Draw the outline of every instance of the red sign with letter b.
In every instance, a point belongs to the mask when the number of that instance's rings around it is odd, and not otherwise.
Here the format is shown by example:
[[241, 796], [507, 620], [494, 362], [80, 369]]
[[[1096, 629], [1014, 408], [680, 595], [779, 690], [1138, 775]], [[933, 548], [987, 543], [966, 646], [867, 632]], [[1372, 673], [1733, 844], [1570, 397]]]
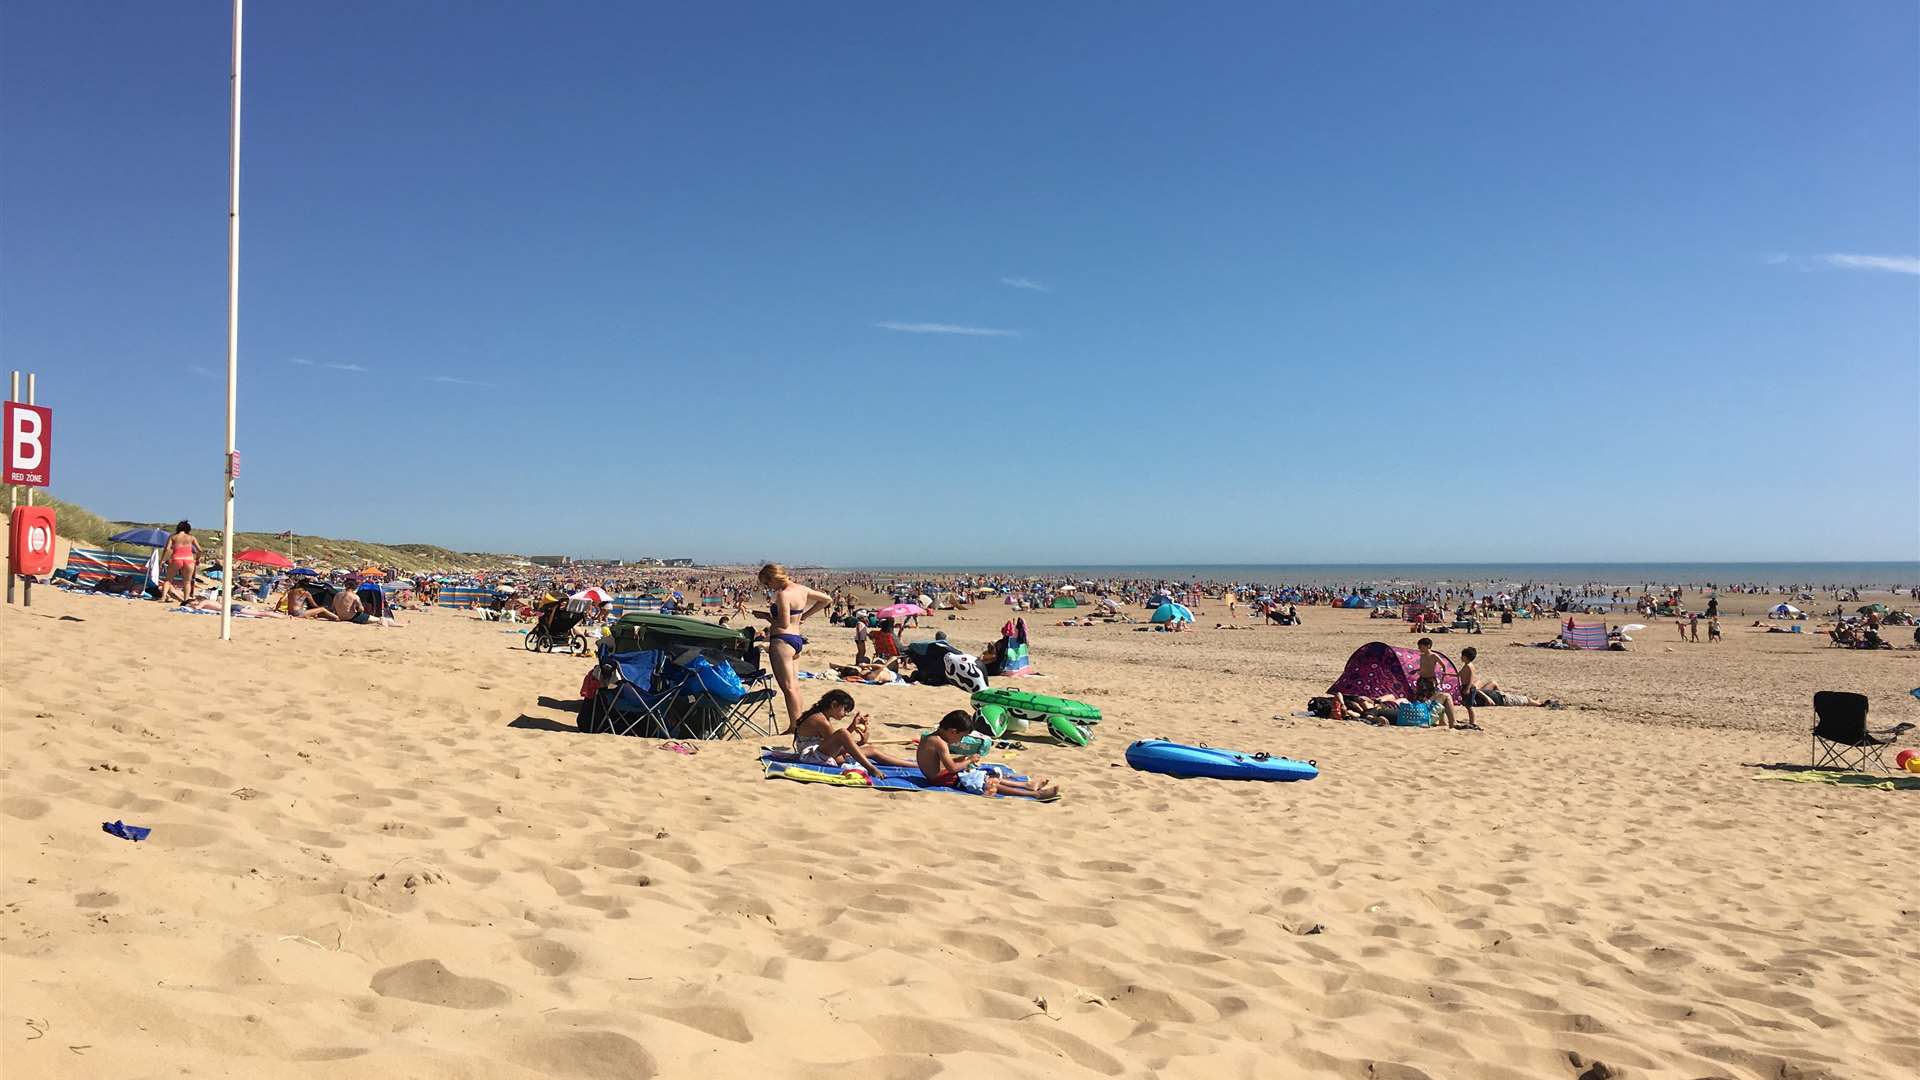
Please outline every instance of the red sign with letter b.
[[0, 441], [4, 446], [3, 470], [0, 474], [6, 484], [44, 488], [50, 484], [51, 427], [51, 409], [8, 400], [4, 405], [3, 421], [0, 425]]

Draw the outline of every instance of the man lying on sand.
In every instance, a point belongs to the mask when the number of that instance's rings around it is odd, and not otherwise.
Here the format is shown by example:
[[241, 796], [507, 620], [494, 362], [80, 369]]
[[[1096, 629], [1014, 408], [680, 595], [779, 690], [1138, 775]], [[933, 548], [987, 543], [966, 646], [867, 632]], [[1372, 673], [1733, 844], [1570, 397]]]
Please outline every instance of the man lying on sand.
[[887, 663], [877, 661], [858, 663], [852, 665], [830, 664], [829, 666], [843, 681], [882, 685], [903, 681], [898, 671], [899, 660], [895, 659]]
[[917, 754], [917, 763], [923, 775], [932, 785], [953, 787], [972, 794], [992, 796], [1001, 794], [1032, 797], [1041, 801], [1054, 801], [1060, 797], [1060, 789], [1049, 780], [1040, 778], [1022, 782], [999, 776], [978, 768], [979, 754], [955, 759], [950, 748], [968, 735], [972, 726], [972, 715], [964, 710], [954, 710], [944, 716], [935, 731], [922, 738]]
[[1481, 678], [1476, 666], [1477, 650], [1469, 647], [1462, 650], [1461, 656], [1465, 664], [1460, 671], [1462, 697], [1467, 709], [1469, 726], [1478, 727], [1474, 720], [1474, 706], [1530, 706], [1560, 709], [1564, 705], [1556, 699], [1537, 701], [1523, 694], [1505, 691], [1493, 680]]

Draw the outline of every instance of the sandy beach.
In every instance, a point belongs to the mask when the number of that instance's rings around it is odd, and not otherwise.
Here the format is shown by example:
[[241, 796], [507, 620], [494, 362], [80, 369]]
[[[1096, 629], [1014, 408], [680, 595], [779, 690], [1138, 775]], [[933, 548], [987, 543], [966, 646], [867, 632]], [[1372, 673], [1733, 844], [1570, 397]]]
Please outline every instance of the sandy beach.
[[[1484, 732], [1394, 730], [1296, 716], [1362, 642], [1411, 643], [1403, 623], [1308, 607], [1305, 627], [1219, 631], [1217, 603], [1183, 636], [1031, 617], [1035, 691], [1087, 699], [1107, 715], [1086, 749], [1037, 742], [1003, 760], [1062, 781], [1067, 797], [1052, 805], [763, 780], [748, 741], [668, 754], [653, 741], [578, 734], [573, 709], [586, 660], [524, 653], [512, 632], [449, 610], [411, 616], [401, 629], [247, 620], [222, 644], [212, 618], [37, 588], [32, 609], [1, 609], [0, 918], [0, 1070], [10, 1077], [955, 1077], [1907, 1077], [1920, 1065], [1919, 793], [1782, 782], [1756, 764], [1805, 761], [1814, 689], [1865, 691], [1880, 722], [1917, 718], [1920, 653], [1834, 650], [1818, 635], [1766, 635], [1746, 625], [1775, 597], [1731, 597], [1724, 644], [1683, 644], [1657, 623], [1625, 654], [1507, 648], [1553, 635], [1550, 622], [1440, 640], [1444, 652], [1472, 642], [1501, 684], [1572, 707], [1483, 709]], [[1154, 735], [1317, 760], [1321, 778], [1296, 785], [1182, 781], [1134, 772], [1121, 763], [1127, 741]], [[904, 741], [966, 699], [952, 688], [851, 687], [883, 742]], [[1008, 612], [997, 604], [929, 624], [970, 645], [989, 639]], [[822, 629], [802, 667], [852, 659], [850, 632]], [[139, 845], [100, 831], [116, 818], [154, 829]]]

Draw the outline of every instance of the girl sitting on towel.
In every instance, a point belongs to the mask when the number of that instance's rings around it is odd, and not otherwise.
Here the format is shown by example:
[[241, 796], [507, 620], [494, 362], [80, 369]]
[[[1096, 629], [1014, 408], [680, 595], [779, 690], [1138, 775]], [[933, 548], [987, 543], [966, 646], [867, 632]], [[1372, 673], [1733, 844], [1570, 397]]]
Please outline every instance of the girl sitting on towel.
[[[914, 762], [872, 749], [867, 742], [868, 719], [865, 714], [853, 712], [855, 699], [845, 690], [831, 690], [801, 715], [793, 730], [794, 753], [804, 762], [840, 766], [852, 762], [872, 776], [882, 775], [876, 765], [912, 767]], [[837, 727], [838, 722], [848, 718], [852, 717], [846, 727]]]

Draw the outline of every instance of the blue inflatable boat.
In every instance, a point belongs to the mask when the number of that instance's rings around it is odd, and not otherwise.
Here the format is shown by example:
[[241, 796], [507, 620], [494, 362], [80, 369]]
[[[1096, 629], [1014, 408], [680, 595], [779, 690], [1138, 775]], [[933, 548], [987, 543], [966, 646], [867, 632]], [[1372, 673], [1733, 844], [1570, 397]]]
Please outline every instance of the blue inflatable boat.
[[1251, 753], [1151, 739], [1133, 742], [1126, 750], [1126, 760], [1133, 769], [1185, 778], [1197, 777], [1234, 780], [1287, 781], [1309, 780], [1319, 776], [1317, 765], [1310, 761], [1298, 761], [1261, 752]]

